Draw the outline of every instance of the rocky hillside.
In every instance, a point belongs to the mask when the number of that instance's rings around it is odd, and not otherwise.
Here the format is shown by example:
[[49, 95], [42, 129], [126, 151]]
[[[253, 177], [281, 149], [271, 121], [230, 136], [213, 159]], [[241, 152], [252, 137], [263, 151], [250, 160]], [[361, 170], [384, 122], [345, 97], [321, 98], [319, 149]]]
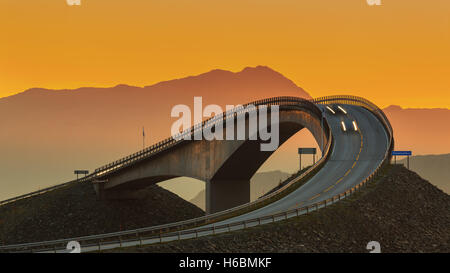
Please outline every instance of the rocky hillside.
[[204, 215], [203, 211], [194, 205], [182, 199], [176, 195], [156, 185], [147, 188], [148, 197], [142, 200], [98, 201], [92, 185], [87, 183], [79, 183], [34, 197], [14, 202], [0, 207], [0, 244], [10, 244], [58, 239], [97, 234], [144, 227], [190, 219]]
[[450, 196], [412, 172], [401, 166], [391, 166], [385, 176], [352, 197], [320, 211], [281, 222], [252, 228], [246, 230], [190, 240], [140, 247], [112, 250], [116, 252], [296, 252], [368, 252], [366, 246], [369, 241], [378, 241], [381, 245], [381, 252], [450, 252]]

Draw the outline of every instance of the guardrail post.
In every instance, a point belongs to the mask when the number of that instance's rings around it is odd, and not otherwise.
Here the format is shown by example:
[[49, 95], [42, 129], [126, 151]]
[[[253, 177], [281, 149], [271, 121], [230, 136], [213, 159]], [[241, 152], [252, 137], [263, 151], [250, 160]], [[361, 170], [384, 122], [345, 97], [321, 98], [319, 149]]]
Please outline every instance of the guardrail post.
[[162, 243], [162, 238], [161, 229], [159, 235], [160, 243]]
[[258, 218], [258, 225], [261, 225], [261, 218]]
[[299, 216], [299, 208], [297, 208], [296, 211], [296, 216]]
[[177, 232], [178, 238], [179, 241], [180, 239], [180, 231]]
[[101, 242], [99, 239], [98, 244], [98, 250], [101, 251]]
[[212, 226], [213, 231], [213, 235], [215, 235], [215, 225], [213, 223], [213, 228]]
[[310, 213], [309, 212], [309, 206], [306, 206], [306, 214]]
[[275, 218], [273, 214], [272, 217], [272, 221], [275, 222]]
[[288, 212], [286, 210], [285, 215], [285, 220], [287, 220]]
[[230, 224], [227, 224], [228, 232], [232, 231], [231, 230]]

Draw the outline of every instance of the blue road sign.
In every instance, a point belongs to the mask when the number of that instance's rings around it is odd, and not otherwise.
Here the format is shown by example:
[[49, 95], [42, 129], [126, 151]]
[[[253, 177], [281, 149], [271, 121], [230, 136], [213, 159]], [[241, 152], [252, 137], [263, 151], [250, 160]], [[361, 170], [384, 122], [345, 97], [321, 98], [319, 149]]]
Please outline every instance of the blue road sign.
[[392, 155], [395, 156], [410, 156], [412, 155], [412, 151], [392, 151]]

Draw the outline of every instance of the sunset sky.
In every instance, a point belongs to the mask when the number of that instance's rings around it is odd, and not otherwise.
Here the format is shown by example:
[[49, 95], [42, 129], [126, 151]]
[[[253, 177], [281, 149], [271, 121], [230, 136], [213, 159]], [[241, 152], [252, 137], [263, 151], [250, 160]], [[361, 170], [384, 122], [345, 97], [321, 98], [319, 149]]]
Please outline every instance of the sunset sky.
[[0, 97], [8, 96], [35, 87], [58, 89], [87, 86], [108, 87], [121, 83], [140, 86], [150, 85], [160, 81], [198, 74], [217, 68], [240, 72], [246, 66], [266, 65], [288, 77], [314, 97], [319, 96], [345, 93], [363, 96], [383, 107], [393, 104], [409, 107], [450, 107], [450, 0], [382, 0], [382, 6], [370, 6], [362, 0], [82, 0], [82, 6], [68, 6], [65, 0], [0, 0]]

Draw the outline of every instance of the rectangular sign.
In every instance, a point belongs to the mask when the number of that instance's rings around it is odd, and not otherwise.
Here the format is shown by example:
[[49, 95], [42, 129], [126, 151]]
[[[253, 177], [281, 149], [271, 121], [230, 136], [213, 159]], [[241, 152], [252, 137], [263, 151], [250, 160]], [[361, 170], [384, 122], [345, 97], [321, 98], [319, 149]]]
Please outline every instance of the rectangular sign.
[[412, 155], [412, 151], [392, 151], [392, 155], [395, 156], [410, 156]]
[[74, 174], [84, 174], [86, 175], [90, 172], [88, 170], [76, 170], [75, 169]]
[[316, 148], [298, 148], [298, 153], [301, 154], [316, 154]]

